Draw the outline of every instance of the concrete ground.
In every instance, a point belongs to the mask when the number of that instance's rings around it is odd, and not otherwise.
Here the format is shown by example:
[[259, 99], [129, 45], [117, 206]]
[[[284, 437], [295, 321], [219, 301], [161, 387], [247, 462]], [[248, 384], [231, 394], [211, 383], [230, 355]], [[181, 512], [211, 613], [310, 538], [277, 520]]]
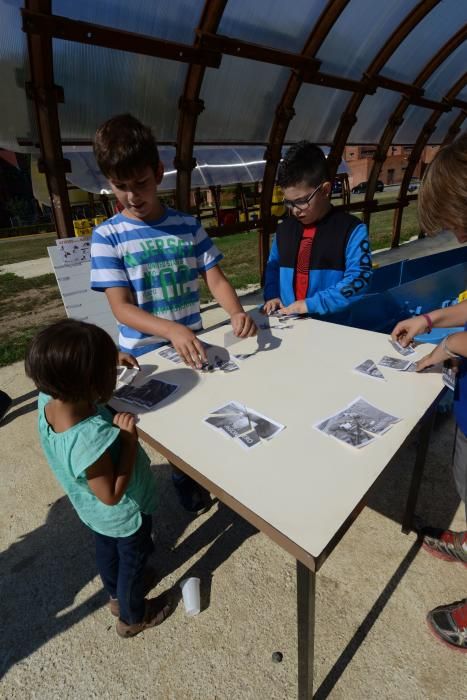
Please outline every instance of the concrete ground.
[[[296, 697], [297, 658], [296, 653], [295, 562], [290, 556], [218, 502], [202, 517], [191, 519], [177, 505], [170, 482], [168, 466], [160, 454], [150, 452], [160, 486], [160, 508], [154, 520], [155, 564], [161, 578], [154, 595], [176, 585], [185, 575], [198, 575], [202, 582], [202, 613], [195, 618], [186, 617], [182, 603], [164, 624], [128, 641], [118, 638], [95, 567], [92, 536], [77, 518], [46, 464], [36, 437], [36, 391], [24, 374], [21, 362], [0, 369], [0, 387], [15, 399], [0, 428], [2, 481], [0, 496], [0, 617], [1, 623], [0, 696], [9, 700], [75, 698], [186, 700], [282, 700]], [[430, 635], [424, 620], [427, 610], [467, 596], [466, 570], [458, 564], [446, 564], [421, 551], [415, 535], [402, 535], [400, 527], [416, 446], [415, 436], [400, 451], [371, 490], [368, 505], [318, 573], [315, 663], [315, 698], [339, 700], [436, 700], [447, 697], [465, 698], [466, 657], [441, 645]], [[419, 517], [433, 525], [465, 529], [464, 512], [454, 488], [449, 465], [454, 425], [452, 417], [438, 416], [417, 508]], [[427, 245], [439, 240], [416, 242], [407, 258], [427, 254]], [[219, 320], [219, 310], [212, 308], [205, 313], [207, 327]], [[283, 654], [282, 663], [273, 663], [271, 656], [277, 650]], [[256, 295], [245, 299], [246, 305], [256, 303]]]

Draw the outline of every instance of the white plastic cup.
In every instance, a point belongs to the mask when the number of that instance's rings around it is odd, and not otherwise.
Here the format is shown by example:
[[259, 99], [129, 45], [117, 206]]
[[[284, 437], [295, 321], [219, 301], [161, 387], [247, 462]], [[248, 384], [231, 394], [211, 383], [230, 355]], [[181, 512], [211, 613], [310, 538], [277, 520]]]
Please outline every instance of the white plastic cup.
[[187, 616], [194, 616], [200, 613], [200, 579], [196, 577], [190, 577], [180, 582], [184, 605]]

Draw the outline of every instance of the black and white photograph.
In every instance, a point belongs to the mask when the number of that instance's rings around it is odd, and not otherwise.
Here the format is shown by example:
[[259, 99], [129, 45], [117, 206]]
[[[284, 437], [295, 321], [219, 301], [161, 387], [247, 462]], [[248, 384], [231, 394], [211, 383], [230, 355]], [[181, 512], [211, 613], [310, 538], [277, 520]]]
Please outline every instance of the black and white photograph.
[[378, 434], [382, 434], [389, 430], [393, 425], [402, 419], [382, 410], [367, 401], [362, 397], [358, 397], [344, 410], [351, 411], [357, 416], [361, 426], [371, 433]]
[[388, 356], [383, 356], [377, 364], [381, 366], [400, 371], [404, 371], [408, 369], [408, 367], [413, 363], [409, 360], [405, 360]]
[[130, 403], [145, 409], [150, 410], [173, 393], [178, 389], [178, 385], [172, 384], [155, 379], [152, 379], [140, 387], [128, 386], [123, 386], [114, 392], [114, 397], [122, 401]]
[[204, 419], [207, 424], [214, 429], [219, 430], [231, 438], [236, 439], [245, 449], [250, 449], [261, 444], [262, 440], [269, 440], [276, 436], [285, 426], [270, 419], [237, 402], [230, 402], [211, 412], [209, 416]]
[[182, 363], [182, 359], [176, 350], [170, 345], [162, 347], [158, 354], [162, 357], [176, 364]]
[[117, 379], [118, 386], [131, 384], [140, 371], [139, 368], [132, 367], [132, 368], [124, 366], [118, 367], [119, 373]]
[[353, 447], [360, 448], [372, 442], [375, 438], [371, 435], [361, 426], [358, 415], [351, 411], [344, 410], [318, 423], [314, 427], [327, 435]]
[[408, 347], [403, 347], [398, 341], [394, 341], [390, 338], [389, 337], [389, 341], [394, 350], [395, 350], [400, 354], [404, 356], [407, 356], [415, 353], [415, 349], [410, 345], [406, 346]]
[[377, 366], [373, 360], [367, 359], [355, 367], [354, 371], [364, 375], [371, 378], [380, 380], [386, 381], [384, 376]]
[[208, 361], [204, 363], [201, 368], [201, 372], [212, 372], [221, 371], [227, 373], [239, 370], [240, 368], [239, 366], [230, 356], [226, 359], [214, 353], [215, 354], [210, 353], [208, 349]]
[[443, 367], [442, 376], [442, 380], [444, 385], [453, 391], [455, 390], [456, 380], [457, 371], [455, 369], [447, 367]]

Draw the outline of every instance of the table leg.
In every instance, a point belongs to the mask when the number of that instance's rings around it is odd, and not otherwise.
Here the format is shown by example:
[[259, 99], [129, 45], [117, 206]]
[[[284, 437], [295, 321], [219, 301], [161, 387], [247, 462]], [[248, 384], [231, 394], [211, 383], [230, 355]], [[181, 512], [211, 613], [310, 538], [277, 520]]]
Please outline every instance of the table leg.
[[297, 559], [297, 617], [298, 639], [298, 700], [311, 700], [313, 695], [313, 672], [314, 650], [315, 604], [316, 574], [299, 561]]
[[417, 452], [405, 511], [402, 524], [402, 533], [409, 534], [412, 528], [414, 514], [420, 485], [424, 469], [427, 451], [429, 445], [430, 437], [436, 414], [436, 408], [433, 408], [423, 419], [419, 431]]

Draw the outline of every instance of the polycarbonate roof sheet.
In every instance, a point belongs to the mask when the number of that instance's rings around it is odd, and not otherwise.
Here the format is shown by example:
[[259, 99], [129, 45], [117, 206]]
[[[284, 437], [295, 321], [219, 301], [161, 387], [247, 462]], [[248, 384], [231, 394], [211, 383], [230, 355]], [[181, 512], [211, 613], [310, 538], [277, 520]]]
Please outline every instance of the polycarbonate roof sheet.
[[251, 0], [234, 0], [227, 3], [218, 30], [219, 34], [235, 37], [241, 40], [271, 47], [275, 49], [296, 53], [301, 52], [311, 30], [316, 23], [327, 4], [327, 0], [295, 0], [289, 3], [282, 0], [257, 1]]
[[186, 66], [177, 62], [119, 51], [110, 51], [106, 48], [53, 40], [55, 81], [65, 87], [65, 103], [59, 106], [60, 122], [62, 126], [62, 138], [69, 140], [88, 140], [92, 138], [98, 126], [113, 115], [130, 111], [143, 122], [152, 126], [158, 139], [162, 141], [176, 141], [178, 117], [178, 101], [184, 85]]
[[332, 143], [340, 116], [352, 95], [350, 92], [338, 90], [330, 90], [324, 87], [308, 84], [303, 85], [296, 99], [294, 107], [296, 114], [290, 124], [286, 137], [288, 141], [297, 141], [303, 139], [324, 143]]
[[461, 45], [441, 65], [426, 82], [425, 87], [426, 93], [429, 94], [431, 99], [441, 100], [448, 92], [466, 72], [467, 66], [465, 47]]
[[242, 134], [238, 141], [267, 142], [278, 99], [285, 87], [291, 70], [274, 65], [228, 56], [223, 56], [221, 69], [207, 69], [200, 96], [205, 101], [205, 111], [199, 116], [196, 136], [198, 141], [234, 141], [233, 134]]
[[194, 39], [194, 31], [198, 24], [204, 5], [204, 0], [127, 0], [86, 0], [82, 3], [75, 0], [52, 0], [52, 13], [74, 19], [103, 25], [132, 32], [183, 43], [192, 44]]
[[409, 106], [404, 115], [404, 121], [398, 129], [393, 139], [393, 143], [401, 143], [410, 144], [416, 141], [424, 125], [432, 114], [432, 110], [416, 106]]
[[[183, 95], [188, 64], [58, 40], [53, 40], [55, 83], [64, 87], [65, 103], [58, 106], [62, 139], [66, 141], [91, 140], [97, 126], [111, 115], [128, 111], [152, 126], [160, 142], [175, 144], [180, 117], [179, 100]], [[199, 93], [206, 106], [198, 119], [194, 142], [219, 143], [267, 143], [278, 107], [291, 74], [291, 69], [247, 59], [224, 55], [219, 69], [207, 68]], [[359, 80], [393, 32], [418, 4], [419, 0], [349, 0], [317, 51], [323, 72]], [[101, 0], [97, 1], [53, 0], [52, 11], [59, 15], [192, 45], [205, 8], [205, 0]], [[327, 0], [295, 0], [291, 4], [280, 0], [231, 0], [226, 3], [217, 33], [281, 50], [298, 53], [303, 49], [324, 9], [335, 9]], [[0, 82], [4, 97], [0, 114], [0, 146], [20, 151], [17, 139], [37, 143], [34, 109], [25, 96], [24, 83], [29, 77], [26, 35], [22, 32], [20, 10], [25, 0], [0, 0]], [[381, 71], [382, 75], [411, 84], [432, 58], [467, 22], [467, 0], [441, 0], [400, 44]], [[296, 115], [291, 121], [286, 136], [288, 141], [306, 138], [323, 144], [332, 142], [352, 93], [332, 88], [303, 84], [293, 105]], [[376, 143], [401, 95], [380, 89], [364, 99], [349, 138], [348, 143]], [[465, 41], [428, 79], [424, 96], [438, 101], [463, 73], [467, 64], [467, 47]], [[420, 112], [412, 109], [400, 131], [408, 138], [416, 139]], [[441, 119], [449, 129], [449, 114]], [[437, 130], [431, 139], [437, 140], [441, 130]], [[465, 89], [457, 97], [466, 100]], [[457, 112], [450, 113], [453, 122]], [[24, 148], [35, 150], [34, 144]]]
[[323, 61], [321, 68], [323, 71], [358, 80], [367, 69], [374, 57], [392, 33], [416, 4], [419, 0], [391, 0], [391, 2], [375, 2], [375, 0], [353, 0], [347, 6], [339, 18], [317, 54], [317, 58]]
[[442, 0], [413, 30], [406, 39], [402, 42], [381, 72], [387, 77], [412, 83], [425, 66], [450, 38], [456, 34], [467, 22], [467, 3], [463, 0]]
[[[192, 173], [192, 187], [199, 187], [204, 188], [216, 185], [226, 185], [238, 183], [249, 183], [261, 181], [263, 177], [265, 164], [264, 155], [264, 147], [239, 145], [237, 146], [200, 146], [194, 148], [194, 156], [197, 162], [197, 166]], [[107, 180], [99, 170], [93, 153], [88, 147], [78, 147], [64, 153], [65, 157], [70, 160], [72, 171], [66, 176], [69, 182], [83, 190], [98, 194], [104, 191], [110, 192], [110, 186]], [[172, 191], [176, 189], [176, 171], [173, 167], [173, 162], [175, 155], [175, 147], [161, 146], [159, 150], [160, 157], [164, 165], [165, 172], [159, 191]], [[342, 160], [337, 172], [341, 173], [348, 172], [348, 167]], [[329, 148], [323, 147], [323, 151], [328, 154]], [[284, 146], [283, 153], [288, 149]]]

